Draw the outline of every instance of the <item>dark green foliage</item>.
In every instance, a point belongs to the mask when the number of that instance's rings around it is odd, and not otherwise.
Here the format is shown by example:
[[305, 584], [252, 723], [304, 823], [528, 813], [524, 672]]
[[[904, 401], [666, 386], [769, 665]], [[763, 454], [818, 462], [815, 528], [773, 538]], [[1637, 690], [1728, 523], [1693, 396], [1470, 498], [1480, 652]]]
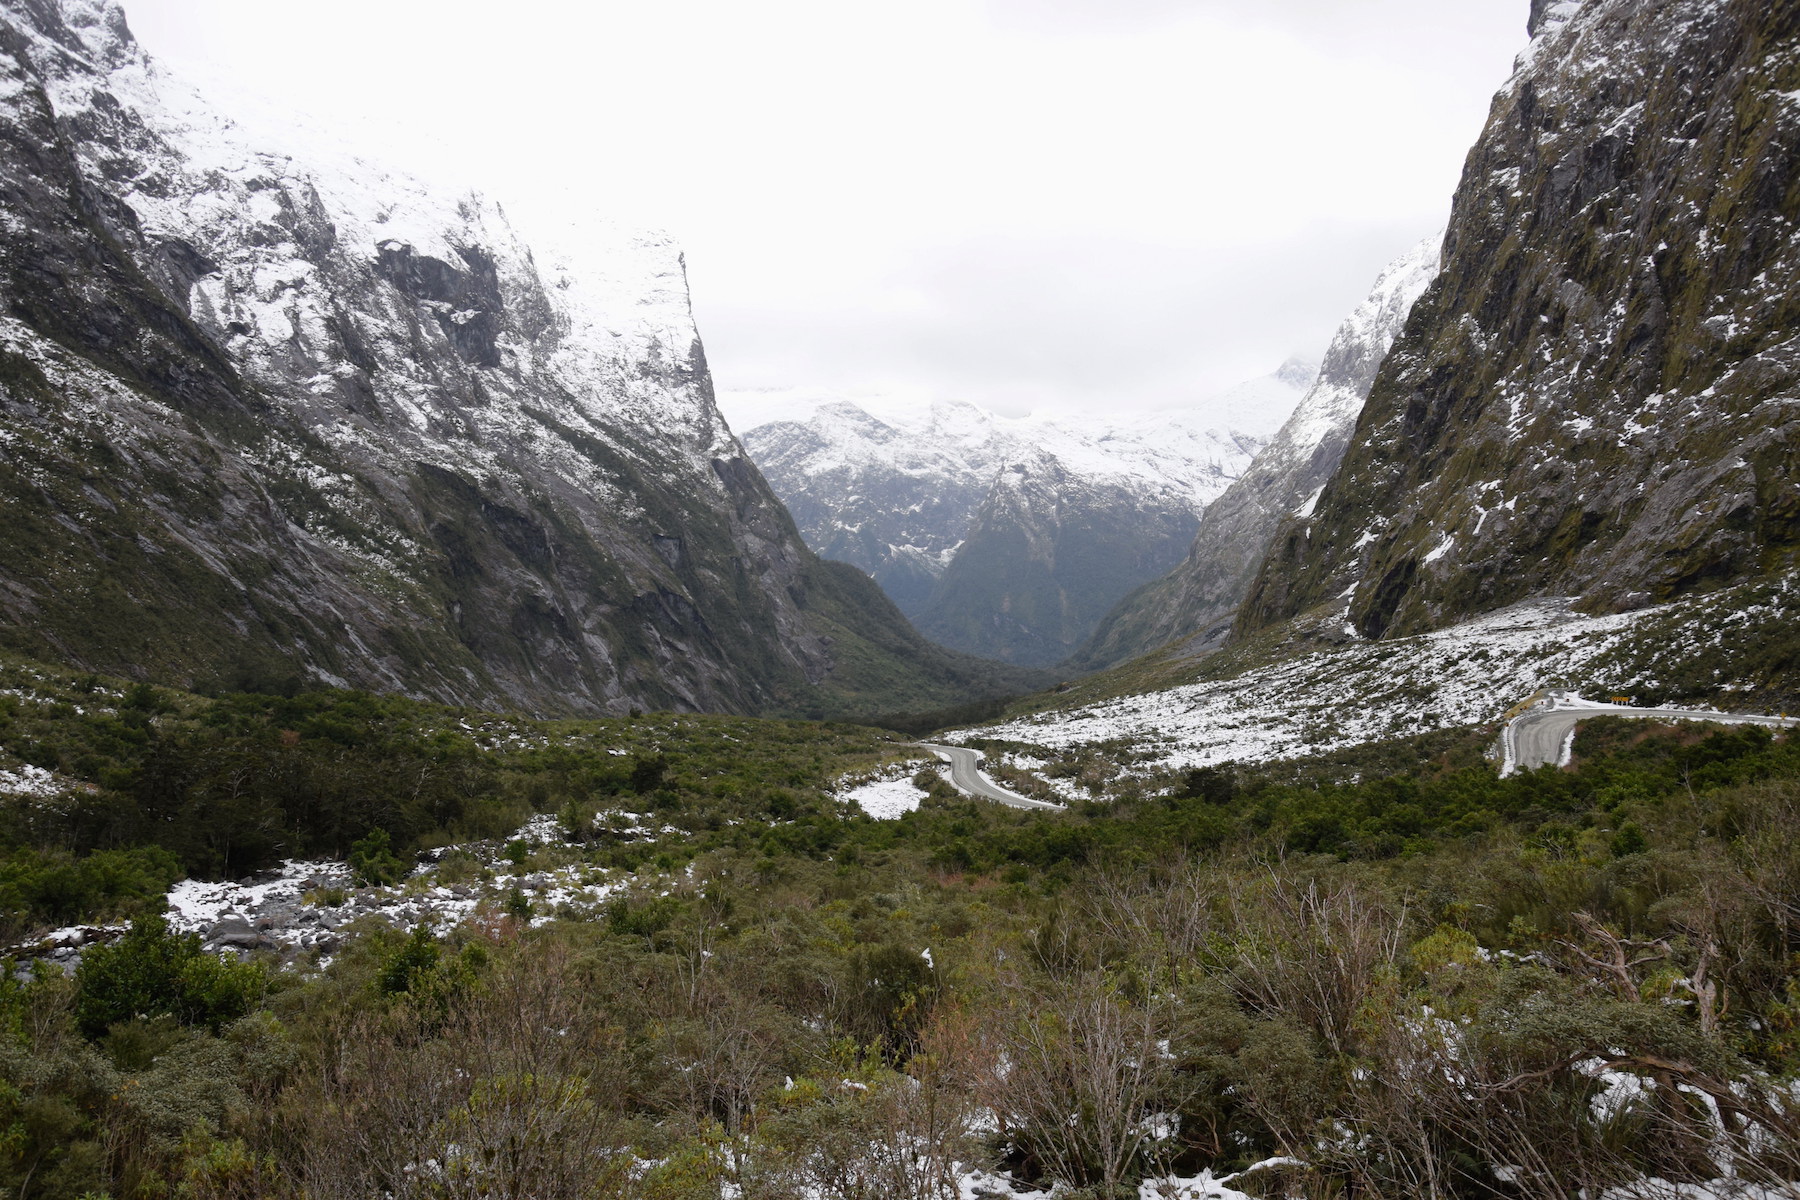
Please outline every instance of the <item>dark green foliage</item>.
[[404, 873], [404, 863], [392, 852], [390, 836], [385, 828], [377, 828], [352, 844], [347, 863], [365, 886], [380, 886], [396, 882]]
[[173, 934], [159, 915], [134, 921], [128, 932], [115, 943], [91, 947], [83, 956], [76, 974], [75, 1023], [86, 1036], [97, 1039], [115, 1024], [135, 1018], [168, 1015], [187, 1025], [203, 1025], [215, 1031], [249, 1011], [263, 992], [266, 976], [258, 964], [228, 962], [202, 952], [199, 934]]
[[662, 787], [668, 772], [668, 760], [660, 754], [655, 756], [634, 760], [629, 778], [629, 788], [640, 795], [646, 795], [655, 791]]
[[878, 1043], [901, 1055], [915, 1051], [917, 1035], [929, 1018], [938, 989], [935, 973], [916, 947], [892, 942], [873, 946], [858, 946], [850, 960], [852, 1006], [850, 1015], [853, 1032], [862, 1043]]
[[377, 977], [379, 991], [390, 996], [408, 993], [425, 981], [437, 971], [442, 953], [440, 945], [428, 926], [420, 925], [414, 928], [410, 936], [384, 962]]
[[670, 927], [683, 910], [682, 903], [670, 897], [659, 897], [635, 904], [624, 899], [612, 900], [607, 909], [608, 926], [613, 933], [626, 937], [643, 939], [653, 945], [657, 936]]
[[165, 892], [183, 873], [179, 860], [166, 850], [153, 846], [119, 850], [101, 850], [80, 858], [61, 852], [20, 848], [0, 861], [0, 909], [4, 909], [4, 927], [15, 937], [34, 924], [61, 924], [132, 916], [161, 910]]
[[1634, 822], [1627, 822], [1621, 825], [1611, 838], [1610, 849], [1614, 856], [1622, 857], [1643, 852], [1648, 846], [1648, 841], [1639, 826]]
[[924, 737], [939, 730], [994, 721], [1003, 716], [1016, 697], [996, 697], [940, 709], [923, 712], [890, 712], [869, 718], [868, 723], [878, 727], [894, 730], [912, 737]]
[[1228, 805], [1237, 795], [1237, 783], [1230, 766], [1196, 768], [1187, 773], [1176, 796], [1183, 799], [1196, 799], [1211, 805]]
[[[988, 871], [1014, 862], [1042, 870], [1095, 861], [1153, 861], [1168, 854], [1210, 850], [1228, 843], [1273, 843], [1289, 853], [1326, 854], [1345, 859], [1382, 859], [1420, 852], [1439, 843], [1508, 828], [1552, 842], [1575, 828], [1610, 824], [1622, 801], [1649, 804], [1701, 787], [1718, 787], [1800, 775], [1800, 745], [1749, 725], [1710, 733], [1658, 735], [1644, 721], [1600, 720], [1585, 727], [1580, 745], [1587, 764], [1577, 773], [1546, 769], [1501, 780], [1487, 764], [1442, 770], [1441, 765], [1361, 782], [1299, 784], [1281, 781], [1282, 769], [1204, 768], [1184, 773], [1171, 793], [1076, 810], [1067, 816], [1004, 815], [968, 801], [926, 807], [881, 832], [884, 837], [928, 845], [937, 862], [949, 869]], [[1621, 831], [1618, 853], [1636, 853], [1634, 835]]]

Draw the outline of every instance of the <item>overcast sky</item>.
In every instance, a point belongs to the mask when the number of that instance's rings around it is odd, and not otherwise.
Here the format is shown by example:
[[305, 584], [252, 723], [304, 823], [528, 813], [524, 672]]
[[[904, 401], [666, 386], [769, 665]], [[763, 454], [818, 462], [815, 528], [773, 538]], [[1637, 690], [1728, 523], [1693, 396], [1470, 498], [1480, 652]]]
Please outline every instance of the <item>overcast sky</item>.
[[341, 129], [357, 148], [449, 186], [473, 186], [501, 202], [524, 232], [566, 231], [594, 213], [669, 230], [686, 249], [693, 304], [729, 417], [735, 395], [757, 389], [910, 392], [971, 400], [1014, 413], [1038, 407], [1165, 408], [1271, 370], [1294, 351], [1318, 351], [1386, 262], [1443, 222], [1464, 158], [1523, 39], [1528, 0], [1105, 0], [343, 0], [124, 0], [132, 27], [151, 54], [264, 94]]

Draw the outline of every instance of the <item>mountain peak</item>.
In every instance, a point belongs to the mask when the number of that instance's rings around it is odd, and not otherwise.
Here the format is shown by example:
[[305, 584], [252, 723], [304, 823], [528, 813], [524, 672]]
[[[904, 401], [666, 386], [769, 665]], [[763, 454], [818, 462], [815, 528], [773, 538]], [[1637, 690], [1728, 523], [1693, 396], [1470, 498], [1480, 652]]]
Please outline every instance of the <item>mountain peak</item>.
[[1042, 412], [1005, 417], [960, 400], [906, 403], [888, 397], [868, 410], [841, 402], [821, 404], [808, 420], [760, 425], [744, 435], [744, 444], [787, 504], [810, 546], [820, 554], [852, 563], [871, 574], [903, 610], [944, 645], [1036, 665], [1064, 658], [1122, 592], [1173, 567], [1191, 540], [1200, 511], [1241, 473], [1266, 436], [1219, 425], [1240, 411], [1259, 429], [1279, 425], [1301, 392], [1288, 380], [1273, 374], [1234, 390], [1223, 405], [1155, 414]]
[[1275, 378], [1295, 389], [1304, 390], [1310, 387], [1318, 375], [1322, 358], [1320, 354], [1296, 354], [1289, 357], [1275, 373]]
[[1553, 33], [1573, 18], [1582, 6], [1582, 0], [1531, 0], [1527, 26], [1528, 37], [1535, 39], [1544, 34]]
[[899, 432], [852, 401], [840, 401], [820, 406], [814, 413], [814, 422], [833, 430], [836, 437], [861, 439], [881, 444], [890, 442], [902, 436]]

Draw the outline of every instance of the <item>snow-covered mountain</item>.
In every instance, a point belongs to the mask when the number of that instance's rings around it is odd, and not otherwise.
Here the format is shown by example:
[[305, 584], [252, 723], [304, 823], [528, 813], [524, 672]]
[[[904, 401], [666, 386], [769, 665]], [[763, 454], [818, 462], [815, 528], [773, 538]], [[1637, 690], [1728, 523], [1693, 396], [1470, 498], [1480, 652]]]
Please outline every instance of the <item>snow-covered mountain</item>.
[[1073, 662], [1082, 669], [1100, 669], [1181, 639], [1197, 639], [1195, 647], [1214, 645], [1223, 637], [1272, 536], [1284, 518], [1307, 514], [1337, 468], [1374, 379], [1416, 301], [1437, 274], [1442, 233], [1421, 242], [1382, 272], [1367, 299], [1347, 317], [1333, 338], [1317, 377], [1293, 413], [1243, 474], [1207, 509], [1185, 560], [1172, 573], [1137, 590], [1110, 612]]
[[913, 403], [891, 397], [821, 404], [803, 420], [777, 421], [749, 430], [743, 440], [814, 550], [867, 571], [922, 630], [947, 646], [1021, 663], [1047, 666], [1066, 657], [1119, 595], [1175, 565], [1191, 540], [1199, 515], [1239, 474], [1292, 410], [1314, 372], [1313, 364], [1297, 362], [1185, 410], [1144, 414], [1047, 413], [1007, 418], [961, 402]]
[[1420, 302], [1376, 379], [1342, 463], [1313, 512], [1289, 525], [1269, 553], [1238, 621], [1244, 634], [1311, 611], [1374, 638], [1432, 630], [1536, 596], [1577, 596], [1586, 610], [1627, 609], [1780, 571], [1800, 550], [1800, 99], [1800, 4], [1696, 0], [1536, 2], [1530, 43], [1466, 162], [1445, 241], [1441, 279]]
[[[814, 559], [717, 411], [677, 249], [662, 235], [589, 231], [599, 249], [578, 264], [526, 247], [493, 201], [441, 192], [333, 149], [243, 127], [143, 53], [112, 0], [0, 0], [0, 507], [0, 641], [28, 653], [173, 681], [265, 686], [289, 675], [539, 711], [621, 711], [634, 706], [749, 710], [892, 701], [896, 679], [940, 699], [956, 695], [969, 677], [916, 636], [858, 575]], [[855, 672], [880, 663], [881, 689], [864, 689]]]

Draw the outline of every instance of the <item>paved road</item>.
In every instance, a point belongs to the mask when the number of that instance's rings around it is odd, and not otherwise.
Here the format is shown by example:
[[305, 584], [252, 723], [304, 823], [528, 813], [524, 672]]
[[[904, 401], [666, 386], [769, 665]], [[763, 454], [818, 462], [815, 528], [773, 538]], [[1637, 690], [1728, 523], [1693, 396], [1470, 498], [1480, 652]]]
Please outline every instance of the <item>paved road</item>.
[[1018, 808], [1060, 810], [1063, 806], [1032, 799], [1001, 787], [988, 778], [979, 770], [980, 752], [969, 748], [923, 743], [915, 743], [950, 764], [950, 782], [959, 790], [968, 795], [989, 799]]
[[1582, 701], [1577, 704], [1554, 703], [1530, 709], [1508, 723], [1502, 733], [1505, 774], [1549, 764], [1564, 764], [1572, 733], [1579, 722], [1597, 716], [1614, 716], [1671, 720], [1699, 720], [1736, 724], [1755, 724], [1792, 727], [1800, 724], [1800, 719], [1667, 708], [1642, 708]]

